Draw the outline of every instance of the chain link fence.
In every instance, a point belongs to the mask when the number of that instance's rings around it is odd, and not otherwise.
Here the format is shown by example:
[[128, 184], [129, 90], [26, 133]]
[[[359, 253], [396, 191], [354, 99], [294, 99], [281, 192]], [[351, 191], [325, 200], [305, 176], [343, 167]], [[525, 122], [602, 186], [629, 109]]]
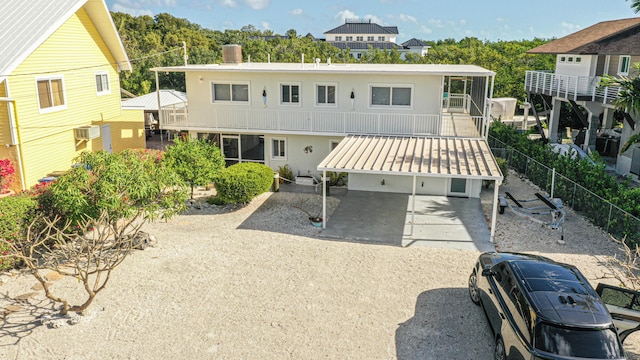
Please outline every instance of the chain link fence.
[[626, 237], [628, 244], [640, 244], [640, 219], [568, 178], [558, 173], [553, 169], [514, 149], [506, 147], [500, 140], [490, 137], [489, 141], [494, 156], [506, 159], [510, 168], [523, 175], [536, 185], [553, 197], [562, 199], [564, 205], [570, 207], [589, 219], [594, 224], [602, 228], [619, 241]]

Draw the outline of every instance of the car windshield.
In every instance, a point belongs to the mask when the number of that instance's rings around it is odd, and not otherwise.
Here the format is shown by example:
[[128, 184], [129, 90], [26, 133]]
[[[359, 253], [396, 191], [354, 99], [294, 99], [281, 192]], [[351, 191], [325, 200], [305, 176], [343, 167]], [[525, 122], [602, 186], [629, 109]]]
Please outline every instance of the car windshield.
[[534, 345], [539, 350], [563, 356], [582, 358], [615, 359], [622, 357], [622, 351], [618, 341], [617, 335], [613, 329], [587, 329], [565, 328], [543, 323], [536, 325]]

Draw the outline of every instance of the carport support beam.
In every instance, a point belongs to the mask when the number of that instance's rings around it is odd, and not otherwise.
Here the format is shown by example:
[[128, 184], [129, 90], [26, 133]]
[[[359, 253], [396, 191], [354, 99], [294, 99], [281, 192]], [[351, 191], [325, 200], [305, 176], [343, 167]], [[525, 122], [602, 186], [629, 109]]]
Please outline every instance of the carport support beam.
[[414, 174], [413, 178], [412, 193], [412, 204], [411, 225], [411, 231], [410, 236], [413, 237], [414, 235], [415, 210], [416, 194], [416, 177]]
[[327, 220], [326, 211], [326, 170], [323, 170], [322, 181], [323, 196], [322, 203], [323, 212], [322, 221], [322, 228], [326, 230], [326, 218]]
[[490, 240], [493, 244], [494, 241], [495, 231], [497, 220], [498, 197], [499, 193], [499, 188], [502, 182], [501, 180], [495, 180], [494, 187], [494, 197], [493, 201], [492, 218], [491, 223]]

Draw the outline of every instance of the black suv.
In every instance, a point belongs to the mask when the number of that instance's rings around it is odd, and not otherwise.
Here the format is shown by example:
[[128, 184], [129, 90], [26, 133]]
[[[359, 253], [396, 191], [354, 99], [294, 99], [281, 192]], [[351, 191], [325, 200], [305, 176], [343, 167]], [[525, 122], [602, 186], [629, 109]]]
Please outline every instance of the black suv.
[[469, 292], [472, 301], [483, 308], [495, 336], [495, 359], [625, 359], [621, 342], [610, 315], [601, 299], [582, 274], [573, 266], [555, 262], [545, 257], [513, 253], [490, 252], [481, 254], [469, 278]]

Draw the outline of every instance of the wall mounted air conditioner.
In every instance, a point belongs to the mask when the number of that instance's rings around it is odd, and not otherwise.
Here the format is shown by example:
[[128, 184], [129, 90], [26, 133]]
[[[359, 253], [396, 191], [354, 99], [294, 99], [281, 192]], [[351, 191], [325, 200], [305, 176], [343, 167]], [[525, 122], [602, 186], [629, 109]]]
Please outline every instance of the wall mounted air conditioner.
[[100, 137], [100, 127], [96, 125], [92, 125], [94, 126], [82, 126], [74, 129], [75, 136], [76, 140], [89, 140], [94, 139]]

